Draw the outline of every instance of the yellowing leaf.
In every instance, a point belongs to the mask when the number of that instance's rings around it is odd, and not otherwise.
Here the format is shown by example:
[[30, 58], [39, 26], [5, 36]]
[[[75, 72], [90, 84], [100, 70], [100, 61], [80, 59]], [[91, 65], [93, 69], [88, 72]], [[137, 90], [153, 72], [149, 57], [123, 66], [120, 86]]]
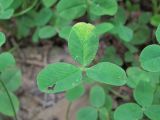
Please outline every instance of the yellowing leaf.
[[97, 36], [96, 36], [94, 31], [95, 27], [93, 25], [81, 22], [82, 23], [77, 23], [77, 24], [73, 26], [69, 37], [68, 42], [69, 51], [74, 60], [80, 63], [81, 65], [86, 66], [90, 64], [95, 57], [95, 56], [97, 52], [99, 41]]

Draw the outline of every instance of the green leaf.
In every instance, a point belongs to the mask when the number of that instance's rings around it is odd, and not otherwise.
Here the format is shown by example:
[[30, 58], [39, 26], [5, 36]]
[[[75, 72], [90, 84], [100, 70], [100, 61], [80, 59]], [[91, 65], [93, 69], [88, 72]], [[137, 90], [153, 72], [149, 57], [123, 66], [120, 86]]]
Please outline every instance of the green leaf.
[[133, 33], [132, 29], [131, 29], [128, 27], [123, 25], [119, 25], [116, 29], [117, 29], [118, 35], [120, 38], [121, 39], [126, 42], [127, 42], [131, 41], [133, 37]]
[[0, 72], [1, 72], [6, 68], [8, 67], [16, 64], [15, 61], [14, 57], [12, 56], [13, 55], [7, 52], [3, 52], [5, 53], [1, 53], [0, 56]]
[[72, 28], [69, 26], [65, 26], [67, 27], [63, 27], [59, 32], [59, 37], [64, 38], [62, 39], [68, 40], [69, 36], [70, 33]]
[[[155, 86], [157, 87], [154, 94], [154, 99], [153, 104], [160, 104], [160, 94], [159, 96], [160, 90], [160, 84], [159, 86]], [[156, 85], [157, 85], [157, 84], [156, 83]]]
[[114, 120], [138, 120], [142, 119], [143, 115], [142, 108], [141, 110], [140, 106], [134, 103], [126, 103], [128, 104], [124, 104], [118, 107], [115, 112], [114, 115]]
[[0, 9], [1, 7], [0, 11], [1, 9], [4, 10], [10, 7], [10, 6], [13, 2], [15, 0], [0, 0]]
[[43, 3], [45, 7], [50, 7], [55, 3], [58, 1], [56, 0], [42, 0]]
[[146, 12], [142, 12], [138, 20], [139, 23], [142, 24], [146, 24], [150, 22], [151, 14], [152, 13]]
[[[56, 19], [55, 19], [55, 23], [54, 24], [57, 30], [58, 29], [57, 31], [60, 32], [64, 28], [68, 27], [69, 25], [73, 24], [71, 23], [73, 21], [66, 19], [59, 16], [58, 16], [55, 15]], [[72, 28], [72, 26], [70, 26], [71, 28], [70, 29]], [[69, 33], [70, 33], [70, 30]], [[56, 13], [55, 13], [56, 14]]]
[[112, 110], [113, 102], [112, 97], [108, 94], [106, 94], [106, 96], [105, 106], [104, 106], [106, 110], [107, 108], [107, 111], [111, 111]]
[[117, 52], [114, 46], [109, 46], [107, 47], [106, 47], [105, 51], [104, 56], [101, 61], [104, 62], [109, 62], [114, 63], [120, 66], [123, 65], [123, 62], [119, 55], [117, 55]]
[[90, 101], [91, 105], [98, 108], [102, 107], [105, 103], [105, 99], [106, 95], [105, 97], [105, 92], [103, 88], [99, 86], [95, 86], [91, 89], [90, 94]]
[[68, 100], [71, 102], [75, 101], [77, 99], [83, 95], [85, 91], [84, 87], [81, 85], [80, 85], [76, 87], [67, 91], [66, 94], [67, 101]]
[[61, 0], [57, 5], [57, 11], [60, 16], [66, 19], [72, 20], [76, 18], [78, 18], [84, 15], [86, 11], [87, 5], [86, 6], [86, 1], [84, 0], [69, 0], [71, 1], [65, 0]]
[[131, 53], [131, 54], [135, 53], [139, 51], [137, 47], [129, 43], [124, 43], [125, 47], [130, 51], [127, 51]]
[[128, 79], [127, 84], [128, 86], [132, 88], [136, 88], [136, 87], [140, 81], [148, 81], [149, 83], [150, 79], [148, 74], [149, 73], [143, 70], [138, 67], [129, 67], [127, 70]]
[[117, 23], [119, 24], [115, 24], [114, 27], [110, 32], [115, 35], [116, 35], [122, 40], [126, 42], [128, 42], [132, 40], [133, 38], [133, 30], [130, 28], [126, 26], [121, 23]]
[[134, 92], [134, 97], [138, 104], [139, 104], [144, 107], [150, 106], [152, 104], [153, 100], [153, 94], [154, 90], [149, 82], [142, 81], [141, 80], [135, 89]]
[[45, 39], [50, 38], [56, 35], [56, 29], [54, 27], [50, 26], [45, 26], [39, 29], [39, 36], [41, 39]]
[[99, 110], [99, 116], [100, 120], [110, 120], [108, 119], [109, 117], [109, 116], [108, 112], [106, 108], [102, 108], [100, 109]]
[[32, 42], [37, 43], [39, 40], [39, 28], [37, 28], [34, 32], [32, 36]]
[[95, 33], [98, 35], [96, 36], [98, 36], [102, 35], [111, 30], [114, 26], [110, 23], [103, 23], [96, 25]]
[[92, 0], [90, 1], [89, 2], [89, 9], [90, 7], [89, 11], [93, 14], [100, 16], [105, 15], [112, 15], [116, 14], [118, 7], [117, 1], [115, 0]]
[[73, 26], [69, 37], [68, 42], [69, 51], [74, 60], [80, 63], [81, 65], [86, 66], [90, 64], [94, 58], [96, 54], [98, 47], [99, 41], [96, 35], [95, 34], [94, 29], [96, 28], [93, 25], [81, 22]]
[[145, 115], [152, 120], [160, 120], [160, 105], [153, 105], [149, 107], [144, 111], [144, 113]]
[[[5, 115], [12, 116], [14, 116], [14, 112], [12, 108], [11, 103], [7, 94], [5, 93], [7, 92], [0, 92], [0, 104], [1, 108], [0, 106], [0, 112]], [[19, 103], [18, 98], [14, 95], [15, 94], [9, 93], [12, 101], [15, 109], [16, 111], [17, 113], [19, 109]]]
[[7, 9], [7, 10], [0, 12], [0, 20], [4, 20], [9, 19], [11, 18], [14, 12], [14, 10], [12, 9]]
[[135, 58], [134, 54], [132, 52], [128, 51], [125, 53], [125, 61], [126, 63], [130, 63], [134, 62]]
[[92, 67], [87, 69], [86, 72], [87, 76], [96, 81], [112, 85], [119, 86], [124, 85], [126, 83], [127, 79], [125, 71], [123, 69], [116, 65], [108, 62], [104, 62], [100, 63]]
[[18, 9], [23, 3], [23, 1], [21, 0], [13, 0], [13, 2], [10, 7], [14, 9]]
[[157, 85], [159, 84], [159, 80], [160, 74], [159, 72], [148, 72], [150, 78], [150, 82], [152, 86], [156, 88], [157, 91], [158, 87]]
[[157, 40], [159, 43], [160, 45], [160, 25], [159, 25], [156, 31], [156, 36]]
[[51, 18], [52, 18], [53, 14], [52, 10], [48, 8], [44, 8], [40, 10], [35, 16], [35, 17], [34, 21], [37, 26], [42, 26], [47, 24]]
[[140, 59], [141, 65], [143, 68], [144, 69], [151, 72], [159, 72], [160, 70], [160, 66], [159, 68], [160, 64], [160, 61], [159, 63], [160, 59], [160, 46], [155, 44], [151, 45], [150, 45], [144, 48], [141, 53], [140, 55]]
[[151, 20], [151, 24], [154, 26], [158, 26], [160, 23], [160, 15], [156, 14], [157, 15], [152, 16]]
[[84, 107], [86, 108], [81, 108], [77, 113], [76, 117], [77, 119], [75, 120], [97, 120], [98, 116], [97, 110], [95, 108], [89, 107]]
[[89, 21], [95, 21], [99, 19], [100, 19], [101, 16], [98, 16], [91, 12], [92, 11], [87, 11], [88, 13], [87, 12]]
[[4, 44], [6, 40], [5, 36], [1, 31], [0, 33], [0, 47]]
[[78, 68], [70, 64], [62, 63], [54, 63], [56, 64], [51, 64], [47, 66], [38, 74], [37, 79], [37, 83], [39, 88], [42, 92], [51, 93], [61, 92], [67, 90], [71, 89], [77, 86], [81, 83], [82, 75], [81, 70]]
[[134, 30], [134, 34], [133, 39], [129, 42], [132, 44], [136, 45], [143, 44], [148, 40], [150, 35], [150, 31], [149, 27], [140, 25], [139, 26], [138, 28]]
[[[21, 84], [21, 80], [22, 76], [21, 75], [21, 71], [17, 68], [14, 66], [10, 67], [9, 67], [3, 70], [0, 76], [0, 80], [2, 80], [6, 86], [8, 90], [12, 91], [16, 91], [20, 86]], [[3, 88], [1, 86], [0, 84], [0, 88]]]
[[114, 18], [114, 23], [119, 24], [123, 24], [124, 25], [127, 19], [126, 11], [123, 9], [125, 8], [119, 7], [117, 12]]

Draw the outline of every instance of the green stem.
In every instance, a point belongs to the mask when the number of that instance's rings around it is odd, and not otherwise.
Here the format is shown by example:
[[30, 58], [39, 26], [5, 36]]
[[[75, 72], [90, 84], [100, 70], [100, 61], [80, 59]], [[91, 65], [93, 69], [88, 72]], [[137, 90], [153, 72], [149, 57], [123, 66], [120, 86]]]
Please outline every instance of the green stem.
[[17, 17], [23, 15], [28, 12], [34, 8], [38, 0], [35, 0], [31, 6], [25, 9], [20, 12], [13, 15], [13, 17]]
[[69, 118], [69, 114], [72, 103], [73, 102], [69, 102], [66, 113], [66, 120], [71, 120]]
[[0, 82], [6, 93], [8, 97], [11, 104], [12, 109], [14, 113], [15, 120], [18, 120], [16, 113], [16, 111], [14, 107], [14, 105], [8, 90], [3, 81], [1, 79]]

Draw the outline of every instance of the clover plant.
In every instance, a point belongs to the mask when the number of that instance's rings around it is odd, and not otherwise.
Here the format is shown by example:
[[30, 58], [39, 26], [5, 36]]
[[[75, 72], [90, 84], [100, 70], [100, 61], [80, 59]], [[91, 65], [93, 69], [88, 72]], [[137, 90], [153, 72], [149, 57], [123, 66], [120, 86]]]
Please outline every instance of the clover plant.
[[[70, 102], [76, 99], [82, 95], [84, 91], [83, 87], [85, 82], [85, 78], [86, 76], [91, 79], [97, 83], [104, 83], [110, 85], [116, 86], [120, 86], [124, 85], [127, 81], [126, 73], [125, 72], [122, 68], [115, 64], [108, 62], [101, 62], [94, 65], [92, 64], [91, 63], [95, 57], [98, 49], [99, 44], [99, 40], [97, 35], [95, 32], [96, 30], [94, 25], [82, 22], [76, 24], [72, 27], [68, 40], [68, 48], [71, 55], [74, 60], [78, 63], [77, 65], [73, 65], [68, 63], [60, 62], [47, 65], [38, 75], [37, 78], [37, 83], [39, 88], [42, 92], [49, 93], [57, 93], [65, 91], [67, 91], [66, 96]], [[90, 94], [90, 104], [92, 105], [84, 108], [81, 108], [77, 114], [77, 120], [97, 120], [99, 116], [103, 119], [100, 120], [104, 120], [107, 117], [105, 113], [104, 112], [108, 110], [104, 107], [106, 99], [107, 98], [104, 89], [100, 86], [96, 85], [91, 89]], [[83, 116], [85, 115], [86, 117]]]
[[[41, 39], [49, 39], [53, 37], [58, 34], [61, 38], [66, 39], [68, 38], [68, 33], [65, 28], [71, 27], [73, 20], [80, 18], [83, 16], [88, 16], [88, 20], [90, 21], [94, 21], [98, 19], [103, 16], [112, 16], [116, 14], [118, 7], [117, 1], [115, 0], [100, 0], [102, 1], [96, 0], [70, 0], [68, 3], [68, 0], [39, 0], [41, 1], [35, 0], [31, 1], [11, 0], [0, 0], [0, 21], [1, 19], [4, 24], [3, 25], [4, 28], [8, 29], [7, 25], [8, 21], [12, 22], [13, 18], [16, 24], [16, 30], [10, 29], [11, 32], [16, 35], [16, 37], [20, 39], [28, 36], [33, 33], [32, 40], [33, 42], [37, 42]], [[45, 31], [50, 31], [48, 32]]]
[[[134, 66], [128, 68], [126, 73], [122, 68], [117, 65], [110, 62], [104, 62], [92, 63], [96, 55], [98, 48], [99, 43], [98, 36], [100, 32], [98, 30], [98, 34], [96, 34], [97, 28], [91, 24], [81, 22], [74, 25], [71, 30], [68, 40], [68, 49], [72, 57], [77, 63], [76, 65], [61, 62], [50, 64], [43, 69], [37, 76], [37, 83], [39, 88], [42, 92], [49, 93], [57, 93], [61, 92], [66, 91], [66, 97], [70, 103], [71, 103], [80, 98], [84, 94], [85, 90], [85, 85], [87, 81], [86, 77], [92, 81], [91, 84], [92, 85], [89, 94], [89, 105], [86, 106], [79, 109], [76, 114], [76, 120], [104, 120], [108, 119], [121, 120], [138, 120], [146, 118], [153, 120], [160, 120], [160, 97], [159, 93], [160, 89], [160, 81], [159, 77], [160, 75], [159, 64], [158, 60], [159, 45], [150, 45], [145, 48], [142, 52], [140, 56], [140, 63], [142, 67], [141, 69], [139, 66], [134, 67]], [[106, 84], [112, 86], [122, 86], [126, 84], [129, 88], [133, 89], [133, 95], [134, 101], [120, 105], [115, 109], [113, 116], [112, 105], [112, 99], [108, 93], [111, 88], [108, 85], [108, 91], [101, 84]], [[117, 59], [117, 56], [116, 56], [110, 60], [110, 56], [107, 61], [115, 61], [112, 59]], [[156, 32], [156, 36], [160, 35], [159, 34], [159, 27]], [[115, 48], [114, 50], [113, 47], [109, 47], [112, 51], [115, 52]], [[69, 117], [66, 118], [69, 119]]]
[[[116, 110], [114, 113], [114, 119], [117, 120], [129, 120], [142, 119], [145, 117], [144, 116], [152, 120], [160, 120], [160, 96], [159, 92], [160, 82], [159, 55], [160, 49], [159, 45], [155, 44], [147, 46], [143, 49], [140, 55], [140, 61], [142, 68], [136, 67], [131, 67], [127, 69], [127, 74], [128, 78], [127, 85], [133, 89], [133, 96], [135, 100], [135, 103], [132, 102], [120, 105]], [[159, 37], [158, 39], [159, 33], [159, 27], [156, 32], [157, 39], [159, 42]], [[124, 115], [122, 114], [127, 113]]]
[[[7, 52], [4, 52], [0, 54], [0, 113], [7, 116], [14, 116], [16, 120], [17, 120], [16, 112], [17, 113], [19, 109], [19, 101], [17, 97], [14, 93], [20, 86], [21, 84], [21, 71], [16, 67], [16, 63], [14, 58], [11, 53]], [[0, 32], [0, 47], [5, 43], [6, 39], [4, 34]]]
[[[160, 38], [160, 4], [159, 0], [150, 0], [150, 4], [151, 10], [142, 10], [144, 1], [142, 0], [134, 1], [128, 0], [124, 1], [112, 0], [34, 0], [30, 1], [24, 0], [0, 0], [0, 22], [1, 30], [6, 31], [14, 35], [19, 39], [31, 36], [32, 42], [36, 43], [42, 40], [50, 39], [58, 35], [60, 38], [65, 39], [68, 44], [68, 51], [76, 64], [62, 62], [58, 62], [50, 64], [40, 71], [37, 77], [37, 84], [40, 91], [51, 94], [65, 92], [65, 96], [69, 103], [69, 107], [73, 102], [81, 97], [85, 92], [89, 93], [88, 105], [79, 109], [76, 114], [76, 120], [149, 120], [160, 120]], [[17, 113], [19, 109], [19, 102], [17, 97], [14, 93], [21, 86], [21, 72], [16, 66], [15, 60], [12, 54], [8, 52], [0, 52], [0, 114], [13, 117], [17, 120]], [[134, 92], [131, 96], [132, 100], [127, 103], [115, 105], [109, 93], [115, 93], [117, 96], [117, 91], [114, 91], [113, 87], [120, 87], [122, 86]], [[105, 48], [104, 57], [97, 61], [97, 53], [99, 46], [99, 41], [106, 39], [107, 47]], [[4, 34], [0, 31], [0, 48], [5, 44], [6, 39]], [[66, 120], [70, 120], [69, 116], [69, 112], [67, 112]], [[114, 44], [114, 39], [119, 40], [117, 45]], [[86, 92], [86, 85], [89, 86], [89, 91]], [[155, 36], [149, 35], [155, 31]], [[76, 21], [88, 21], [90, 23], [81, 22]], [[107, 37], [112, 38], [110, 42]], [[118, 55], [117, 54], [118, 52], [124, 52]], [[153, 27], [157, 27], [156, 32]], [[143, 48], [145, 42], [147, 46]], [[121, 98], [125, 97], [118, 94]], [[155, 37], [158, 41], [154, 41]], [[122, 51], [120, 50], [122, 46]]]
[[[156, 92], [159, 92], [159, 85], [160, 81], [159, 76], [160, 74], [158, 73], [149, 72], [145, 71], [140, 68], [136, 67], [131, 67], [130, 69], [129, 67], [127, 71], [128, 79], [127, 85], [133, 89], [133, 96], [135, 100], [135, 104], [134, 102], [126, 103], [121, 105], [115, 110], [114, 115], [114, 119], [117, 120], [128, 120], [143, 119], [144, 117], [144, 116], [152, 120], [159, 120], [160, 118], [160, 104], [159, 93]], [[127, 113], [125, 116], [121, 114], [126, 113]], [[154, 79], [153, 77], [154, 75]]]

